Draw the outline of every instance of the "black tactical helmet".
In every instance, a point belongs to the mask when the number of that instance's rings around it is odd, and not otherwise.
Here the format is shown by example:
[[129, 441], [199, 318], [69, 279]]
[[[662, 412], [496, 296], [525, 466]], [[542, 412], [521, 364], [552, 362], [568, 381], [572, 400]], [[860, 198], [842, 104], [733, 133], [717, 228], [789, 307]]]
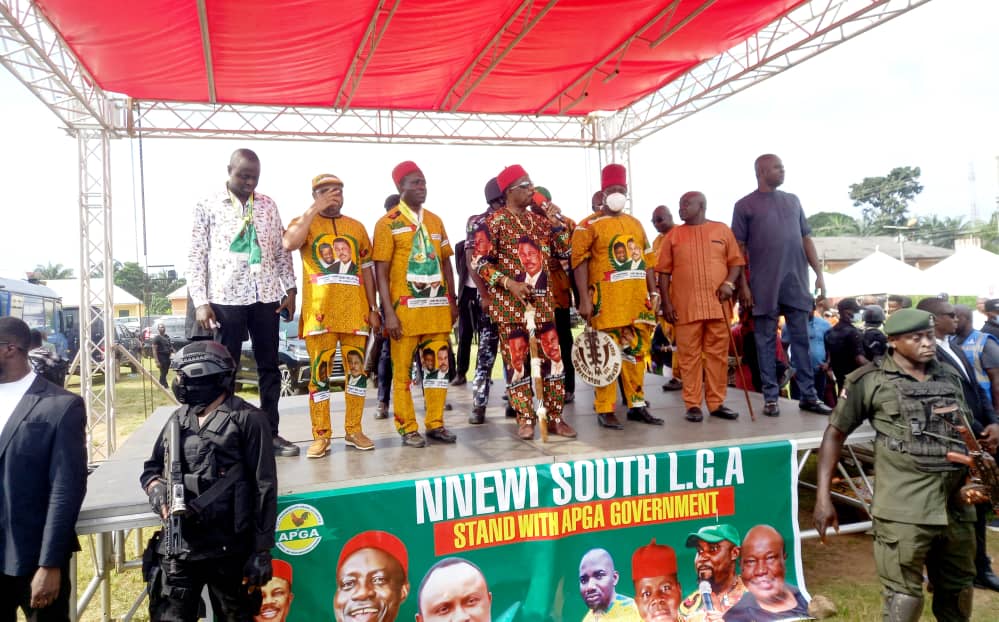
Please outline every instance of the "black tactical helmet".
[[235, 374], [235, 364], [228, 350], [220, 344], [213, 341], [204, 340], [194, 342], [186, 346], [173, 355], [170, 366], [179, 375], [183, 375], [189, 378], [197, 378], [217, 374]]
[[885, 320], [884, 310], [878, 305], [869, 305], [864, 308], [863, 317], [863, 321], [868, 324], [882, 324]]
[[215, 342], [206, 340], [193, 342], [180, 350], [172, 357], [170, 367], [177, 373], [171, 387], [178, 400], [184, 404], [200, 405], [209, 403], [226, 391], [231, 391], [236, 370], [234, 361], [226, 348]]

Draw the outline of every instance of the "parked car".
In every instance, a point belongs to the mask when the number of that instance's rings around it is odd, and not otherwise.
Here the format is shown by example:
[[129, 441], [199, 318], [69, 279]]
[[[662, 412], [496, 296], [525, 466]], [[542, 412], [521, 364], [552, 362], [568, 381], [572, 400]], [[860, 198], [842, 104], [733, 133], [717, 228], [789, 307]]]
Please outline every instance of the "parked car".
[[190, 339], [186, 337], [185, 330], [186, 318], [182, 316], [164, 316], [151, 323], [151, 325], [144, 330], [142, 342], [142, 352], [144, 357], [153, 357], [151, 340], [158, 332], [157, 325], [162, 322], [166, 329], [166, 333], [170, 338], [175, 351], [179, 350], [190, 343]]
[[[311, 370], [310, 360], [304, 341], [298, 337], [298, 315], [290, 320], [280, 322], [278, 355], [279, 359], [279, 369], [281, 377], [280, 396], [286, 396], [307, 393]], [[243, 385], [258, 386], [257, 366], [252, 350], [252, 344], [250, 340], [243, 341], [241, 359], [236, 378], [237, 388]], [[336, 349], [333, 360], [330, 379], [332, 383], [342, 383], [346, 379], [340, 348]]]
[[[134, 332], [122, 325], [116, 323], [115, 328], [115, 341], [122, 346], [138, 361], [141, 355], [141, 342]], [[119, 354], [118, 359], [119, 366], [125, 366], [129, 367], [132, 373], [139, 373], [139, 367]]]

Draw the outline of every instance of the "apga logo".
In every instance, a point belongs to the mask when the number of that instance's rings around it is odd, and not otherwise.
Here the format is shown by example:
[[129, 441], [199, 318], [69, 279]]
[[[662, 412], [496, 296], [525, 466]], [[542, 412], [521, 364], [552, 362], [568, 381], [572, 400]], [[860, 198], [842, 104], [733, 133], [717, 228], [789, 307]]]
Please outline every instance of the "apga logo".
[[290, 555], [304, 555], [313, 550], [321, 541], [320, 529], [324, 524], [324, 520], [321, 514], [312, 506], [305, 504], [293, 504], [280, 513], [277, 520], [276, 537], [276, 545], [281, 552]]

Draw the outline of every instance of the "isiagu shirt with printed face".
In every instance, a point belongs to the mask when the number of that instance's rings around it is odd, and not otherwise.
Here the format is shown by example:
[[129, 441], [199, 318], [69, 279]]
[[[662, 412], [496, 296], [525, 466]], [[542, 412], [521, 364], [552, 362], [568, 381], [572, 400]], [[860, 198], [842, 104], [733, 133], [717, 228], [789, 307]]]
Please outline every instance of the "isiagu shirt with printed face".
[[[359, 221], [343, 215], [335, 219], [318, 215], [311, 222], [307, 236], [300, 250], [302, 262], [303, 284], [299, 331], [302, 337], [327, 333], [368, 334], [370, 329], [368, 322], [370, 304], [364, 286], [364, 269], [373, 266], [372, 249], [367, 232]], [[294, 218], [289, 226], [296, 224], [300, 218]]]
[[405, 216], [401, 204], [381, 217], [375, 226], [373, 260], [389, 263], [389, 287], [392, 305], [400, 321], [403, 335], [419, 335], [445, 333], [451, 331], [450, 295], [443, 277], [445, 263], [453, 254], [443, 223], [439, 217], [423, 208], [418, 219]]

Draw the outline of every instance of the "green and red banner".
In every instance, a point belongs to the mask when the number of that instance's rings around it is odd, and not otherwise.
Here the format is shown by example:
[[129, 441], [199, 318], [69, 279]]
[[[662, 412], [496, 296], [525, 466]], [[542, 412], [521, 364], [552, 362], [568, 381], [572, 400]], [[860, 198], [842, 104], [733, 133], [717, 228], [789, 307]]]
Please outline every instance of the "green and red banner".
[[[461, 619], [535, 621], [587, 621], [607, 615], [625, 620], [705, 619], [698, 585], [706, 578], [715, 578], [714, 609], [730, 609], [745, 590], [724, 591], [740, 575], [748, 589], [747, 568], [760, 568], [763, 588], [749, 590], [762, 599], [781, 581], [804, 592], [796, 525], [797, 493], [795, 446], [788, 441], [506, 467], [281, 497], [274, 558], [287, 562], [276, 575], [290, 580], [284, 599], [266, 597], [260, 620], [364, 622], [429, 621]], [[724, 554], [726, 560], [697, 561]], [[742, 540], [756, 527], [754, 535], [750, 543]], [[669, 602], [655, 606], [657, 595]]]

